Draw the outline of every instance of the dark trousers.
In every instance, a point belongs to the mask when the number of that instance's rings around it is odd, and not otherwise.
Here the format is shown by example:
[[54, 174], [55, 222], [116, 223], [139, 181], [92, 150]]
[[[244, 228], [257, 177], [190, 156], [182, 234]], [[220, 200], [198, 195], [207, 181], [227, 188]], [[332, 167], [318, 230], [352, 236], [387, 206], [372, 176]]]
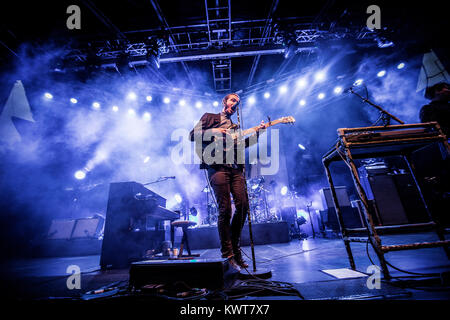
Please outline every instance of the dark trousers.
[[[223, 166], [216, 167], [208, 169], [208, 177], [216, 198], [219, 209], [218, 222], [218, 227], [222, 257], [225, 258], [240, 254], [240, 242], [241, 232], [246, 218], [248, 214], [249, 206], [245, 177], [241, 170]], [[231, 197], [230, 193], [233, 197], [234, 203], [236, 209], [232, 217]]]

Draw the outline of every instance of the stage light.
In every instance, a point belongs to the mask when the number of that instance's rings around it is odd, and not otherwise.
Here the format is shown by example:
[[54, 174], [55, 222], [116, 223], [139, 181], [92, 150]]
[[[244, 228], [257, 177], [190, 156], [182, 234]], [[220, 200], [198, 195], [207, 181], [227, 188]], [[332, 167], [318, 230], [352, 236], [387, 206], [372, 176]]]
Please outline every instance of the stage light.
[[128, 113], [130, 116], [134, 116], [136, 113], [134, 109], [130, 108], [129, 110], [128, 108]]
[[127, 96], [128, 99], [131, 100], [136, 100], [137, 98], [136, 94], [133, 92], [129, 92]]
[[213, 104], [214, 107], [216, 107], [220, 104], [219, 103], [218, 101], [214, 101]]
[[250, 105], [253, 105], [256, 101], [255, 97], [251, 96], [252, 97], [249, 97], [248, 101]]
[[378, 78], [379, 77], [383, 77], [386, 73], [386, 72], [387, 71], [383, 70], [377, 73]]
[[84, 171], [80, 170], [79, 170], [75, 172], [74, 177], [79, 180], [80, 180], [84, 179], [86, 175]]
[[201, 108], [202, 106], [202, 102], [198, 101], [195, 105], [196, 108]]
[[334, 93], [337, 94], [341, 93], [342, 91], [342, 87], [338, 86], [334, 88]]
[[296, 209], [297, 218], [303, 218], [307, 220], [308, 214], [304, 209]]
[[79, 101], [77, 99], [73, 98], [71, 98], [70, 101], [72, 104], [75, 104]]
[[306, 103], [307, 102], [303, 99], [299, 101], [299, 105], [302, 106], [304, 106]]
[[179, 100], [179, 105], [181, 106], [185, 106], [186, 102], [184, 99], [180, 99], [182, 100]]
[[288, 86], [282, 85], [281, 87], [280, 85], [279, 92], [282, 94], [286, 93], [288, 88], [286, 87]]
[[363, 79], [358, 79], [354, 82], [354, 86], [358, 86], [362, 84], [363, 83]]
[[270, 97], [270, 93], [269, 92], [265, 92], [264, 94], [264, 98], [267, 99]]
[[318, 95], [318, 99], [320, 99], [320, 100], [325, 98], [325, 94], [323, 93], [319, 93]]
[[93, 108], [96, 109], [100, 109], [100, 103], [96, 102], [95, 101], [92, 105]]
[[321, 81], [325, 80], [326, 76], [326, 75], [325, 71], [319, 71], [315, 73], [314, 77], [316, 81]]
[[181, 195], [177, 193], [174, 197], [177, 203], [181, 203], [183, 199], [182, 199]]
[[163, 102], [166, 104], [170, 103], [170, 98], [166, 97], [164, 97]]
[[405, 64], [403, 63], [401, 63], [397, 65], [397, 69], [403, 69], [405, 66]]
[[307, 150], [306, 149], [302, 144], [298, 144], [298, 147], [303, 150]]
[[146, 156], [143, 162], [146, 163], [148, 163], [150, 159], [150, 157], [148, 156]]
[[297, 80], [296, 84], [298, 88], [304, 88], [307, 84], [307, 82], [305, 78], [301, 78]]
[[153, 96], [149, 95], [147, 96], [146, 97], [146, 101], [151, 102], [152, 101], [152, 97]]
[[44, 94], [44, 97], [47, 99], [53, 99], [53, 95], [51, 93], [47, 92]]
[[112, 107], [112, 111], [117, 112], [118, 112], [119, 108], [119, 107], [115, 105], [113, 106]]
[[148, 121], [147, 122], [151, 120], [151, 114], [149, 112], [145, 112], [143, 115], [143, 116], [144, 121]]
[[284, 195], [283, 196], [287, 194], [288, 189], [287, 186], [283, 186], [281, 189], [280, 193], [282, 194], [280, 195]]

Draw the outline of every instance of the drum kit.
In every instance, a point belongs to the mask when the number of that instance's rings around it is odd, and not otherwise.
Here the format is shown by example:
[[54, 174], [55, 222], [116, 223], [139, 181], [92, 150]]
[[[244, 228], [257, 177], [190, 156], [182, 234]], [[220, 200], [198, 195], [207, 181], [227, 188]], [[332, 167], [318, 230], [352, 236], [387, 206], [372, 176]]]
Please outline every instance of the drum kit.
[[[261, 223], [278, 221], [281, 219], [279, 213], [271, 199], [273, 199], [271, 188], [266, 188], [264, 176], [259, 176], [247, 180], [247, 188], [250, 211], [252, 222]], [[207, 215], [202, 224], [216, 225], [218, 217], [218, 209], [212, 191], [208, 185], [203, 190], [203, 192], [207, 193]], [[232, 200], [232, 205], [234, 209], [234, 204]]]

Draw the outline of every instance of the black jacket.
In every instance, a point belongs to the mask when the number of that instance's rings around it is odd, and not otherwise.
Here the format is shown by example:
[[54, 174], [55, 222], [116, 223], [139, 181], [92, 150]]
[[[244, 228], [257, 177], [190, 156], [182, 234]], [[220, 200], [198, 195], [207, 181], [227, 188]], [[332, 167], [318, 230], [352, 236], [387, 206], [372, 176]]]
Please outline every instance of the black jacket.
[[420, 118], [421, 122], [429, 122], [434, 121], [438, 122], [444, 134], [450, 139], [450, 107], [449, 102], [443, 101], [431, 101], [430, 104], [423, 106], [420, 111]]
[[[202, 135], [202, 138], [205, 131], [211, 129], [219, 127], [221, 121], [221, 117], [220, 113], [216, 114], [210, 113], [205, 113], [200, 119], [199, 121], [191, 131], [190, 134], [190, 140], [195, 142], [195, 134]], [[199, 156], [201, 160], [200, 169], [207, 169], [208, 165], [204, 162], [202, 157], [203, 153], [205, 147], [211, 143], [210, 141], [206, 141], [200, 145], [195, 145], [196, 152]], [[245, 149], [251, 145], [249, 138], [245, 138]], [[238, 166], [241, 170], [243, 168], [243, 164], [238, 164]]]

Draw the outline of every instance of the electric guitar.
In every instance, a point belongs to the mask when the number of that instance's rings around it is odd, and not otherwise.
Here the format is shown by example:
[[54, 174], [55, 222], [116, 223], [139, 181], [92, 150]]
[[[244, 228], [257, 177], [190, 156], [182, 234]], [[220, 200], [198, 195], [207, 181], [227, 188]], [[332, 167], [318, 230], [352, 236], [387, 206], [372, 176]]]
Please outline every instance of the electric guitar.
[[[262, 128], [259, 130], [266, 129], [271, 126], [282, 123], [284, 124], [293, 123], [295, 122], [295, 118], [291, 116], [286, 116], [273, 121], [269, 121], [269, 122], [264, 124], [264, 128]], [[234, 129], [235, 131], [230, 134], [234, 140], [236, 140], [245, 136], [252, 133], [256, 133], [257, 129], [261, 126], [256, 126], [245, 130], [242, 130], [240, 133], [238, 130]], [[234, 128], [237, 127], [235, 124]]]
[[[268, 129], [267, 128], [281, 123], [284, 124], [293, 124], [295, 121], [294, 117], [290, 116], [286, 116], [273, 121], [270, 121], [264, 124], [262, 129], [259, 125], [245, 130], [239, 131], [236, 124], [233, 125], [228, 129], [232, 132], [228, 134], [233, 138], [233, 142], [230, 147], [225, 143], [226, 137], [225, 133], [222, 137], [213, 136], [213, 143], [220, 143], [222, 147], [216, 147], [215, 150], [221, 150], [225, 153], [223, 159], [226, 159], [226, 153], [234, 148], [234, 157], [236, 161], [237, 154], [236, 149], [244, 147], [243, 145], [247, 139], [247, 138], [243, 139], [246, 135], [253, 134], [252, 136], [256, 135], [258, 130]], [[200, 158], [203, 159], [204, 148], [209, 145], [210, 142], [203, 142], [201, 149], [196, 148], [196, 151]]]

